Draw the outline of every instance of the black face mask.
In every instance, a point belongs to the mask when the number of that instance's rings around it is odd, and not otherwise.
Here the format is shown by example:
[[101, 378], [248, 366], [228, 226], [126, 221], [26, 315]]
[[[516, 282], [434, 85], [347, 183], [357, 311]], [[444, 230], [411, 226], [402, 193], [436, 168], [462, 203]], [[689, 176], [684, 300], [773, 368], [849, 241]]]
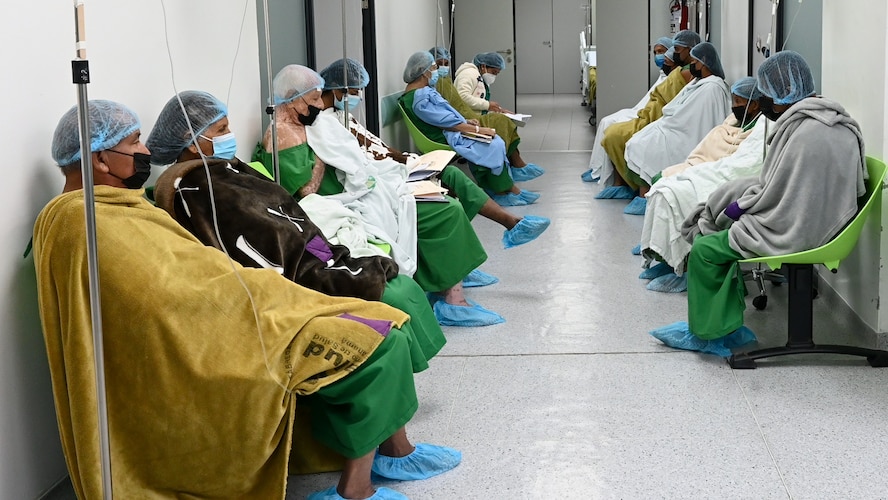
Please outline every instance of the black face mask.
[[662, 72], [663, 70], [664, 74], [669, 75], [676, 67], [675, 65], [669, 66], [665, 65], [662, 68]]
[[702, 69], [698, 69], [694, 64], [689, 65], [689, 70], [693, 77], [698, 79], [703, 77], [702, 76]]
[[759, 100], [759, 106], [762, 114], [764, 114], [768, 119], [772, 121], [776, 121], [782, 116], [782, 112], [779, 113], [775, 111], [773, 107], [774, 103], [772, 99], [763, 95]]
[[140, 189], [150, 176], [151, 172], [150, 155], [142, 153], [138, 153], [130, 154], [110, 149], [106, 151], [132, 157], [135, 172], [131, 177], [123, 178], [117, 176], [109, 171], [111, 175], [121, 180], [126, 187], [130, 189]]
[[745, 125], [744, 120], [747, 114], [747, 106], [740, 105], [742, 106], [735, 106], [731, 108], [734, 116], [741, 125]]
[[681, 67], [685, 65], [685, 62], [677, 52], [674, 52], [672, 59], [673, 62], [675, 67]]
[[321, 109], [313, 105], [308, 105], [308, 115], [298, 114], [298, 121], [305, 126], [311, 126], [314, 122], [321, 110]]

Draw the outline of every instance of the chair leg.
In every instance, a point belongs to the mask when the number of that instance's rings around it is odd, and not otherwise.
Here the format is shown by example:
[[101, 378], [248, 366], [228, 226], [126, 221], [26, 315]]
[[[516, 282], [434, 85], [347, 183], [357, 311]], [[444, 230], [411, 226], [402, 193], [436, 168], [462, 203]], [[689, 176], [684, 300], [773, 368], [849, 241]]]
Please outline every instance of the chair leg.
[[727, 361], [733, 369], [756, 369], [756, 359], [795, 354], [844, 354], [865, 357], [872, 367], [888, 367], [888, 351], [841, 345], [816, 345], [813, 340], [813, 297], [814, 267], [808, 264], [786, 264], [789, 292], [788, 317], [788, 340], [785, 346], [768, 348], [732, 355]]

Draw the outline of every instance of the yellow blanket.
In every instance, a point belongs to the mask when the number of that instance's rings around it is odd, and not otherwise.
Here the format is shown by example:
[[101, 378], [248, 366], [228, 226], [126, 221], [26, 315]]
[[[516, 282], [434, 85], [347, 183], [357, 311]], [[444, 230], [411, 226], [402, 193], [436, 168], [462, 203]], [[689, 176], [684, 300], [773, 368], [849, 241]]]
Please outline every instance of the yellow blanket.
[[625, 158], [626, 142], [637, 132], [662, 116], [662, 108], [672, 100], [688, 83], [681, 70], [676, 69], [651, 93], [651, 97], [645, 107], [637, 112], [637, 118], [624, 122], [613, 124], [604, 131], [604, 138], [601, 145], [614, 165], [615, 169], [631, 188], [636, 189], [644, 182], [638, 175], [629, 170]]
[[[284, 498], [296, 395], [309, 394], [347, 375], [367, 359], [383, 339], [374, 329], [336, 316], [346, 312], [357, 316], [390, 320], [398, 327], [408, 319], [404, 313], [380, 303], [326, 296], [291, 283], [271, 270], [244, 269], [213, 248], [205, 247], [163, 212], [142, 199], [143, 191], [97, 186], [96, 203], [113, 488], [117, 498]], [[34, 248], [40, 307], [63, 449], [78, 498], [101, 498], [101, 480], [93, 351], [91, 333], [82, 190], [55, 197], [41, 212], [34, 229]], [[248, 286], [257, 307], [261, 336], [248, 297], [231, 266]]]

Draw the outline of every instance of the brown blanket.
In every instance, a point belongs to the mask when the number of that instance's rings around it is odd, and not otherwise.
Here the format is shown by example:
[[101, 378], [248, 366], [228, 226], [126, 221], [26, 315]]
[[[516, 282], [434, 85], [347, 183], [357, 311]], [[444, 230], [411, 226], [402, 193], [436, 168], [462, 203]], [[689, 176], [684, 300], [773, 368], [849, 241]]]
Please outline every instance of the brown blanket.
[[[398, 272], [397, 264], [390, 258], [379, 256], [354, 258], [346, 246], [330, 244], [294, 199], [280, 186], [257, 173], [248, 165], [236, 159], [231, 161], [208, 159], [216, 210], [216, 219], [224, 246], [233, 259], [245, 266], [272, 268], [294, 282], [328, 295], [357, 297], [369, 300], [380, 300], [387, 280], [395, 277]], [[158, 179], [155, 193], [157, 204], [206, 245], [222, 249], [214, 224], [205, 169], [201, 159], [176, 164], [168, 169]]]

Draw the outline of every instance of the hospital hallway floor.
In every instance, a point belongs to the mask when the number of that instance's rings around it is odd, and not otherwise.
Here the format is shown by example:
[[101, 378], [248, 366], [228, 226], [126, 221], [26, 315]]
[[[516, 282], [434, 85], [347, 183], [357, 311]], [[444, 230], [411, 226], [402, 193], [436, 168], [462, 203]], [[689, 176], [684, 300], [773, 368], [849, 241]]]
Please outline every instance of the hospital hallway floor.
[[[420, 407], [407, 429], [411, 440], [451, 446], [463, 452], [462, 464], [448, 473], [420, 482], [382, 482], [414, 500], [469, 499], [841, 499], [888, 498], [888, 475], [884, 471], [888, 441], [888, 369], [872, 369], [862, 360], [838, 356], [793, 356], [760, 362], [757, 370], [734, 371], [719, 357], [669, 349], [647, 333], [654, 328], [686, 318], [686, 294], [652, 293], [638, 277], [644, 260], [629, 251], [638, 243], [643, 217], [622, 214], [626, 201], [592, 199], [601, 187], [579, 180], [588, 163], [594, 130], [588, 123], [589, 112], [575, 95], [519, 96], [519, 112], [534, 116], [521, 130], [523, 156], [546, 169], [546, 174], [522, 185], [543, 195], [536, 204], [510, 211], [551, 217], [552, 225], [537, 241], [504, 251], [501, 244], [502, 227], [480, 217], [472, 221], [490, 257], [480, 268], [501, 280], [490, 287], [466, 289], [469, 298], [507, 318], [504, 324], [480, 328], [445, 327], [448, 342], [426, 372], [415, 375]], [[766, 310], [746, 309], [747, 324], [767, 346], [785, 344], [787, 287], [768, 286], [770, 301]], [[857, 331], [858, 325], [841, 314], [834, 316], [827, 292], [815, 301], [815, 340], [870, 345], [870, 338], [841, 332]], [[335, 483], [337, 474], [290, 477], [288, 498], [296, 499]]]

